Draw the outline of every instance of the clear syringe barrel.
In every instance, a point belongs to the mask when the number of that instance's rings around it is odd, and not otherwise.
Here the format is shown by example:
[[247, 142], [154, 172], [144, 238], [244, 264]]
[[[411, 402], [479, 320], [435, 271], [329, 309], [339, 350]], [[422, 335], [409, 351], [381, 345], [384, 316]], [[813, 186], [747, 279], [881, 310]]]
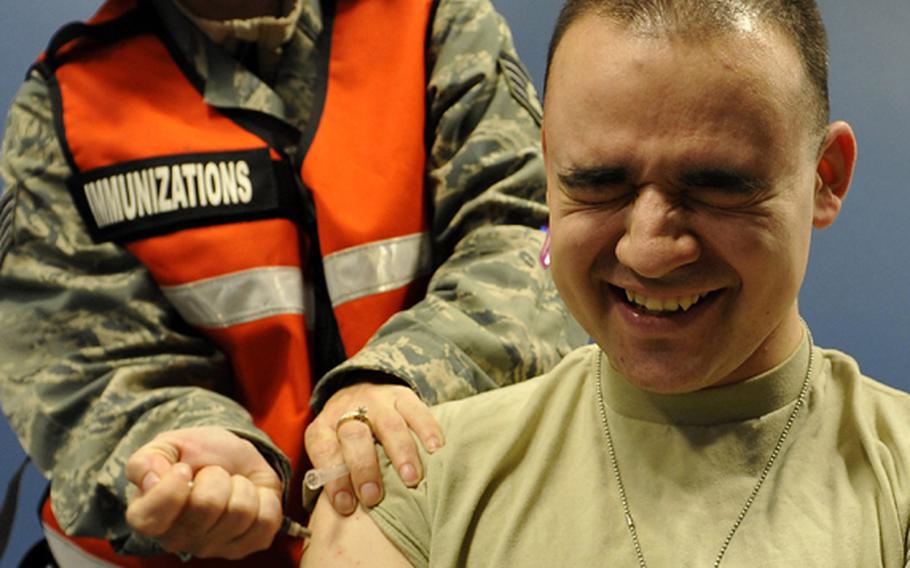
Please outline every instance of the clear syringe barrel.
[[311, 469], [306, 472], [304, 476], [304, 484], [308, 490], [316, 490], [320, 488], [330, 481], [348, 474], [349, 472], [347, 465], [343, 463], [326, 468], [316, 469]]

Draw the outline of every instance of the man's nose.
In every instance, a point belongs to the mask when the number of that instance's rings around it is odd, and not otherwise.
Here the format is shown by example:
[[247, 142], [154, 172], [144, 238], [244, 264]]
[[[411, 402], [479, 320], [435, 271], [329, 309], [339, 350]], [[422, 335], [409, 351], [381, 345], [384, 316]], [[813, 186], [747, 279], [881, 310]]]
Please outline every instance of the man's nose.
[[617, 260], [640, 275], [649, 278], [661, 278], [684, 266], [694, 262], [700, 257], [700, 244], [687, 226], [686, 212], [674, 201], [675, 197], [655, 186], [648, 186], [639, 190], [639, 194], [629, 209], [625, 221], [625, 232], [618, 242], [615, 249]]

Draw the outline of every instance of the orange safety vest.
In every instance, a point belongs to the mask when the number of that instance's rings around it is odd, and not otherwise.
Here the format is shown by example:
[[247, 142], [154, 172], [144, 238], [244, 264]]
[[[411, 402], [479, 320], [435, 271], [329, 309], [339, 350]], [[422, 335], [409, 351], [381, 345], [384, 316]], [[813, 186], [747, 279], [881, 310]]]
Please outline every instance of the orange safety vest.
[[[234, 373], [237, 397], [260, 427], [289, 458], [294, 472], [286, 513], [301, 518], [300, 479], [305, 462], [303, 434], [309, 420], [309, 401], [313, 382], [325, 368], [358, 351], [382, 323], [423, 296], [431, 263], [425, 192], [425, 44], [433, 0], [343, 0], [323, 2], [325, 28], [320, 46], [326, 79], [322, 107], [296, 158], [287, 157], [269, 133], [274, 120], [207, 106], [194, 71], [157, 31], [155, 12], [142, 0], [109, 0], [88, 24], [62, 29], [40, 64], [57, 90], [58, 129], [74, 174], [67, 184], [94, 239], [121, 243], [144, 264], [178, 313], [227, 353]], [[74, 538], [82, 548], [117, 565], [185, 565], [173, 556], [144, 559], [115, 556], [104, 540]], [[296, 562], [297, 550], [272, 545], [268, 565]], [[44, 506], [46, 526], [60, 530], [49, 506]]]

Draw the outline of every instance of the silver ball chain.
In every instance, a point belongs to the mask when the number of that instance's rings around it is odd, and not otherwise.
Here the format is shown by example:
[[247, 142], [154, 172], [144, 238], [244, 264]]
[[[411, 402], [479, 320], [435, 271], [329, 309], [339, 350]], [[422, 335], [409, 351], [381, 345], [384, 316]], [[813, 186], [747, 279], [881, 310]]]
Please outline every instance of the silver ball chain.
[[[806, 327], [809, 343], [809, 361], [805, 377], [794, 407], [789, 416], [768, 459], [746, 501], [725, 538], [712, 566], [718, 568], [731, 542], [757, 497], [782, 449], [785, 442], [808, 395], [814, 363], [813, 339], [810, 331]], [[640, 568], [648, 568], [642, 549], [626, 492], [623, 484], [606, 413], [602, 384], [602, 373], [603, 351], [598, 354], [596, 377], [599, 411], [608, 448], [613, 473], [617, 483], [619, 496], [625, 519]]]

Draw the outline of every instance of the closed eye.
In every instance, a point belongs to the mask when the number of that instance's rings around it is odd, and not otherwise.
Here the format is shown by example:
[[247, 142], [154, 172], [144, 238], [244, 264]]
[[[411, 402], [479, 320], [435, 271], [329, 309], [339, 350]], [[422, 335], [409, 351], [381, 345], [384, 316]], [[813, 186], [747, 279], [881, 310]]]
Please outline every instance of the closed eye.
[[635, 191], [630, 184], [630, 174], [627, 168], [622, 166], [612, 167], [577, 168], [557, 175], [562, 191], [572, 199], [584, 203], [599, 204], [612, 201]]
[[680, 176], [679, 183], [685, 190], [687, 197], [713, 206], [724, 207], [740, 207], [748, 205], [755, 201], [769, 189], [769, 183], [765, 179], [733, 170], [717, 169], [702, 169], [686, 172]]

